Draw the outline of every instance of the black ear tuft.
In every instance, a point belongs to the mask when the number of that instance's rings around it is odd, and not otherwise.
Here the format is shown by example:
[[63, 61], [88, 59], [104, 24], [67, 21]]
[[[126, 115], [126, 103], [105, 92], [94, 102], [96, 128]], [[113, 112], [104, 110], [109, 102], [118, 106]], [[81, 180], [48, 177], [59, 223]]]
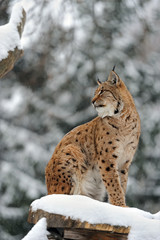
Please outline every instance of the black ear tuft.
[[98, 75], [97, 77], [97, 81], [98, 85], [101, 85], [102, 83], [99, 79]]
[[114, 71], [116, 66], [117, 65], [114, 65], [112, 71]]

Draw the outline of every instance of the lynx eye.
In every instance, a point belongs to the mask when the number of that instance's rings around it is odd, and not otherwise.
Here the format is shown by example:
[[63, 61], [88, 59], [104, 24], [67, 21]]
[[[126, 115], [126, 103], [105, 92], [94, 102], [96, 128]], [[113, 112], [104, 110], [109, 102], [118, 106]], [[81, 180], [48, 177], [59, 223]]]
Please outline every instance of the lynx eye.
[[104, 92], [103, 88], [101, 91], [100, 89], [99, 95], [100, 95]]

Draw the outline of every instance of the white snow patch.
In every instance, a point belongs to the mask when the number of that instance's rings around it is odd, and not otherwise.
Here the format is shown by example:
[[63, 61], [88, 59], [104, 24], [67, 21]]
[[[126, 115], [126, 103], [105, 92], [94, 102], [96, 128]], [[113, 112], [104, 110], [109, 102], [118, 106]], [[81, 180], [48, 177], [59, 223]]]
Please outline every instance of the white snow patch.
[[157, 213], [153, 215], [155, 219], [160, 220], [160, 211], [158, 212]]
[[9, 23], [14, 25], [12, 26], [16, 28], [17, 28], [18, 23], [22, 21], [21, 20], [23, 16], [22, 11], [23, 13], [23, 7], [21, 3], [19, 2], [20, 3], [16, 3], [13, 7], [12, 12]]
[[12, 93], [11, 97], [7, 99], [2, 99], [0, 104], [1, 108], [4, 111], [11, 115], [12, 113], [12, 116], [16, 115], [20, 111], [24, 98], [23, 94], [20, 88], [15, 88]]
[[96, 2], [94, 5], [94, 11], [96, 16], [98, 17], [102, 16], [104, 10], [105, 4], [102, 2]]
[[78, 219], [83, 222], [83, 221], [87, 221], [92, 224], [106, 224], [122, 226], [126, 227], [130, 226], [131, 228], [129, 235], [129, 240], [143, 240], [141, 239], [150, 240], [159, 240], [160, 232], [160, 228], [159, 213], [153, 214], [134, 208], [124, 208], [116, 206], [110, 204], [97, 201], [84, 196], [74, 195], [64, 195], [58, 194], [60, 195], [49, 195], [36, 200], [31, 204], [33, 211], [40, 209], [51, 213], [60, 214], [73, 219]]
[[19, 34], [17, 30], [17, 25], [20, 21], [21, 23], [22, 13], [22, 5], [19, 3], [17, 3], [13, 8], [11, 16], [9, 23], [2, 26], [0, 26], [0, 61], [3, 59], [7, 58], [8, 54], [9, 51], [13, 51], [17, 46], [19, 48], [17, 49], [22, 49], [21, 45], [20, 38]]
[[49, 235], [49, 233], [46, 229], [47, 225], [46, 220], [46, 218], [41, 218], [43, 219], [40, 219], [37, 223], [30, 231], [22, 240], [48, 240], [47, 235]]

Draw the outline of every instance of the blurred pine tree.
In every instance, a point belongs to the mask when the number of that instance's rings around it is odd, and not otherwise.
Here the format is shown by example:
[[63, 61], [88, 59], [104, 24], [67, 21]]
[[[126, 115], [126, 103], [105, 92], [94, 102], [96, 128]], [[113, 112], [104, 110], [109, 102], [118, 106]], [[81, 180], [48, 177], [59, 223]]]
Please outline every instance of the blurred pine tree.
[[[20, 239], [28, 231], [29, 225], [26, 223], [29, 205], [34, 199], [38, 198], [46, 193], [44, 174], [45, 167], [50, 158], [55, 146], [65, 133], [74, 127], [93, 118], [96, 114], [91, 105], [91, 101], [96, 85], [96, 75], [104, 81], [115, 63], [117, 72], [125, 82], [134, 97], [142, 122], [142, 134], [135, 160], [131, 167], [128, 187], [127, 200], [129, 206], [134, 206], [153, 212], [158, 210], [158, 202], [160, 195], [159, 185], [160, 181], [159, 173], [160, 169], [160, 150], [159, 146], [160, 138], [160, 90], [159, 45], [160, 31], [159, 27], [160, 15], [160, 3], [154, 0], [140, 1], [104, 1], [85, 1], [81, 0], [73, 1], [44, 1], [38, 0], [30, 1], [24, 0], [27, 13], [27, 21], [23, 35], [24, 57], [18, 62], [13, 71], [0, 81], [0, 179], [1, 209], [0, 221], [1, 235], [2, 240]], [[7, 16], [4, 12], [4, 8], [0, 7], [0, 24], [7, 22]], [[5, 6], [5, 13], [10, 7], [9, 3], [16, 1], [2, 1]]]

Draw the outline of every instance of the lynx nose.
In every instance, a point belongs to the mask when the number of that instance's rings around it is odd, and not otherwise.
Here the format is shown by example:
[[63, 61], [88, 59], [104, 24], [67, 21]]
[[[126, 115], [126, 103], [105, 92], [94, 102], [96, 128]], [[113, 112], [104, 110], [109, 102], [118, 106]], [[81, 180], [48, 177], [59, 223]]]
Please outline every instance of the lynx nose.
[[93, 101], [92, 102], [92, 103], [95, 108], [100, 107], [102, 106], [100, 105], [96, 102], [96, 100], [95, 100]]
[[96, 100], [93, 99], [92, 102], [93, 106], [96, 108], [97, 107]]
[[92, 102], [93, 106], [96, 100], [93, 99]]
[[92, 103], [94, 106], [97, 99], [97, 97], [95, 97], [92, 99]]

